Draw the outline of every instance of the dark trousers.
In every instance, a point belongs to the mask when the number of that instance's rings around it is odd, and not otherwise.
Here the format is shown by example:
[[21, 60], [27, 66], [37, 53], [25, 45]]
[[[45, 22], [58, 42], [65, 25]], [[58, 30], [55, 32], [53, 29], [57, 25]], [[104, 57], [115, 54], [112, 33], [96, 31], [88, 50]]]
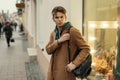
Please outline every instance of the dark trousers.
[[11, 37], [6, 36], [6, 39], [7, 45], [10, 45], [10, 39]]

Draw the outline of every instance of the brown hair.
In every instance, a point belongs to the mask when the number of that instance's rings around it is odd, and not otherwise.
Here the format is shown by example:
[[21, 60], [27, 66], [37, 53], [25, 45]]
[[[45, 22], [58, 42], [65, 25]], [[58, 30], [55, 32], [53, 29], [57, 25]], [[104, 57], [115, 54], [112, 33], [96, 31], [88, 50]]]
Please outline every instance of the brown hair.
[[6, 24], [10, 24], [10, 22], [6, 22], [5, 24], [8, 25]]
[[57, 12], [60, 12], [64, 14], [66, 14], [66, 9], [64, 7], [60, 6], [57, 6], [53, 8], [52, 13], [53, 17]]

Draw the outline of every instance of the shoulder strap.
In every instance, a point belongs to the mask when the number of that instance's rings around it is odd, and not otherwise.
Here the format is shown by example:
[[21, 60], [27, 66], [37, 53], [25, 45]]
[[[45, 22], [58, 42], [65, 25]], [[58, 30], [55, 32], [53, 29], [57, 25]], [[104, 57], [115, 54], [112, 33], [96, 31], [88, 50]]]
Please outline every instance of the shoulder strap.
[[71, 60], [70, 52], [70, 48], [69, 41], [68, 42], [68, 54], [69, 64]]
[[[68, 49], [68, 54], [69, 64], [71, 61], [70, 50], [70, 42], [69, 44], [70, 41], [68, 39], [68, 47], [67, 45]], [[71, 26], [68, 30], [68, 33], [70, 33], [70, 30]]]

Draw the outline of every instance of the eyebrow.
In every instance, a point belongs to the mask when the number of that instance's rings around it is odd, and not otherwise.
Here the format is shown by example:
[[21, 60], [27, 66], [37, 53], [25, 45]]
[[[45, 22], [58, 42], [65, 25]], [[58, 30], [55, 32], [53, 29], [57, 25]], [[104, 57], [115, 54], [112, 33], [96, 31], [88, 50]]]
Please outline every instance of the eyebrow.
[[60, 17], [56, 16], [54, 17], [57, 18], [63, 18], [63, 16], [58, 16]]

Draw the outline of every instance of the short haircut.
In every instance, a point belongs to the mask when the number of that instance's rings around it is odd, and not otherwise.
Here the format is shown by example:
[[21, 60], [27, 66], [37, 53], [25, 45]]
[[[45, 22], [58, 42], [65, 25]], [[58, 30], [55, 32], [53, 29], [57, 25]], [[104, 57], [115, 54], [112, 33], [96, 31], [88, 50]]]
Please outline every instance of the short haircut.
[[9, 24], [11, 23], [7, 21], [5, 24], [7, 24], [5, 25]]
[[53, 17], [57, 12], [60, 12], [66, 15], [66, 9], [64, 7], [60, 6], [57, 6], [53, 8], [52, 13]]

